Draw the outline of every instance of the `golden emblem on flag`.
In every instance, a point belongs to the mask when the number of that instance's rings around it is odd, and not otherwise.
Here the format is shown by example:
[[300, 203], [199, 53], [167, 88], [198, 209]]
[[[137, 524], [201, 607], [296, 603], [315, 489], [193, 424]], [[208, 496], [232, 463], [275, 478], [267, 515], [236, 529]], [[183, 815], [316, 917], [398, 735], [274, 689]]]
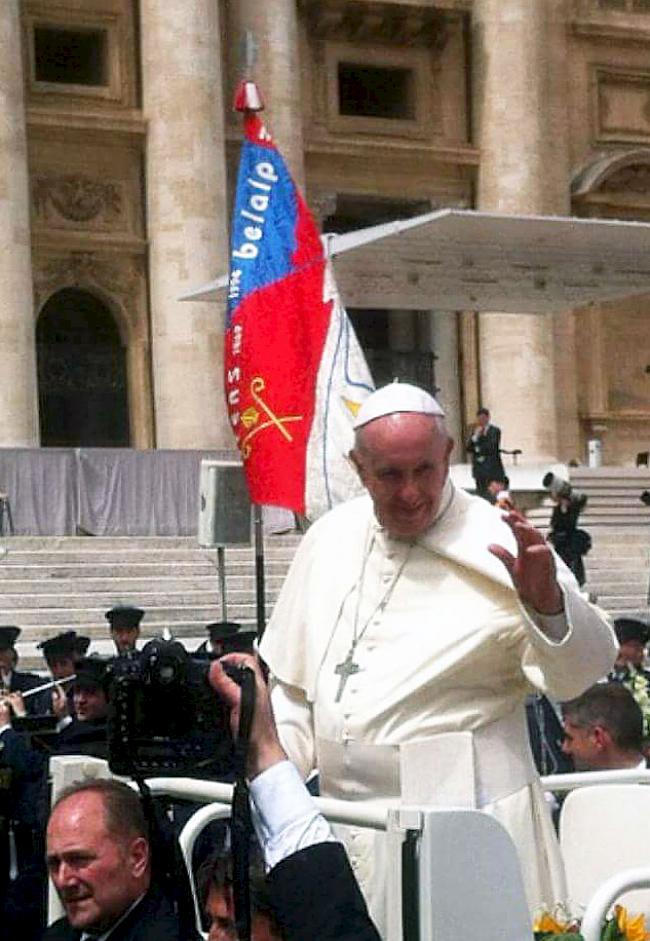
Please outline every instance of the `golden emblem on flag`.
[[[272, 409], [261, 397], [259, 393], [265, 390], [266, 386], [265, 380], [258, 375], [250, 382], [250, 394], [259, 409], [252, 405], [246, 408], [242, 414], [241, 419], [242, 423], [249, 432], [241, 439], [240, 446], [242, 457], [245, 461], [253, 451], [250, 442], [259, 432], [269, 428], [275, 427], [288, 442], [293, 442], [293, 437], [284, 425], [304, 420], [302, 415], [277, 416]], [[266, 418], [266, 420], [260, 422], [260, 418]]]

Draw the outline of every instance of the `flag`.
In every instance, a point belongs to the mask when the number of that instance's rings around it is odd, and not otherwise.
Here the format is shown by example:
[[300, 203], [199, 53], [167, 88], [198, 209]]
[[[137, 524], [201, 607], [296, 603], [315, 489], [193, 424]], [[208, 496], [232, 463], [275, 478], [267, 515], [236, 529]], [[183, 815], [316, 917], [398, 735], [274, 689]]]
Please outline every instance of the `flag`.
[[352, 421], [361, 404], [374, 387], [357, 338], [341, 304], [317, 226], [282, 157], [258, 116], [246, 109], [244, 122], [245, 138], [242, 149], [233, 216], [225, 344], [225, 388], [228, 413], [244, 465], [252, 502], [278, 505], [314, 519], [335, 504], [359, 493], [359, 485], [347, 455], [352, 443]]

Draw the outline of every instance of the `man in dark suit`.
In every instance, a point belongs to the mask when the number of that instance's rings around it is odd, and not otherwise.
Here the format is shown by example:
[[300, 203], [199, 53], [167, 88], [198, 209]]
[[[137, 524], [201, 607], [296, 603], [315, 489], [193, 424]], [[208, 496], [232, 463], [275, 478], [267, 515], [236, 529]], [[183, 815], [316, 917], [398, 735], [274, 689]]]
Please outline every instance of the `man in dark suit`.
[[486, 408], [480, 408], [477, 413], [477, 423], [474, 428], [467, 444], [467, 451], [471, 453], [472, 465], [472, 474], [474, 478], [478, 495], [492, 502], [488, 486], [491, 481], [503, 481], [507, 480], [500, 453], [501, 430], [490, 422], [490, 411]]
[[47, 828], [47, 864], [50, 875], [65, 910], [65, 916], [45, 930], [42, 941], [78, 941], [82, 937], [108, 936], [114, 941], [194, 941], [181, 935], [172, 905], [157, 888], [153, 876], [148, 830], [138, 795], [128, 785], [112, 780], [89, 780], [62, 791], [54, 805]]
[[[255, 829], [268, 867], [269, 894], [285, 941], [379, 941], [379, 935], [371, 920], [343, 846], [334, 839], [329, 825], [320, 814], [294, 766], [288, 760], [278, 738], [267, 688], [257, 661], [251, 655], [229, 654], [223, 660], [234, 666], [245, 666], [254, 671], [256, 680], [256, 701], [250, 736], [247, 768]], [[237, 733], [239, 722], [240, 687], [223, 671], [220, 661], [211, 664], [209, 678], [211, 684], [222, 700], [230, 706], [233, 734]]]

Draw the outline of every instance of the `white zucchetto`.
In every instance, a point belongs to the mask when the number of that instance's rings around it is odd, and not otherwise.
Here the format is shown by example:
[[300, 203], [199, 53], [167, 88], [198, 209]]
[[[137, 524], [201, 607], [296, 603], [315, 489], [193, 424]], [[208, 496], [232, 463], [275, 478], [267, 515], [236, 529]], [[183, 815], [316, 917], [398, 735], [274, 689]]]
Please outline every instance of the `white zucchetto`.
[[409, 412], [444, 417], [444, 411], [434, 397], [421, 388], [405, 383], [395, 381], [373, 392], [363, 403], [352, 426], [356, 430], [378, 418], [402, 412]]

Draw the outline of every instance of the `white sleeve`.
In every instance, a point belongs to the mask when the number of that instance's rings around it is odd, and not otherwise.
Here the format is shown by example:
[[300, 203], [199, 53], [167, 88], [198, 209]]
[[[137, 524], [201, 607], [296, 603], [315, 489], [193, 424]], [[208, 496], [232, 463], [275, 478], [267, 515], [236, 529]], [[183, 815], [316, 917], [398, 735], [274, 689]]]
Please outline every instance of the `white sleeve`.
[[302, 689], [285, 684], [272, 677], [271, 682], [271, 702], [281, 744], [290, 760], [298, 769], [304, 780], [315, 768], [315, 741], [313, 727], [312, 709]]
[[277, 763], [253, 779], [250, 784], [253, 824], [264, 855], [266, 865], [270, 870], [283, 859], [304, 848], [314, 844], [335, 840], [328, 822], [319, 812], [293, 764], [288, 760]]

